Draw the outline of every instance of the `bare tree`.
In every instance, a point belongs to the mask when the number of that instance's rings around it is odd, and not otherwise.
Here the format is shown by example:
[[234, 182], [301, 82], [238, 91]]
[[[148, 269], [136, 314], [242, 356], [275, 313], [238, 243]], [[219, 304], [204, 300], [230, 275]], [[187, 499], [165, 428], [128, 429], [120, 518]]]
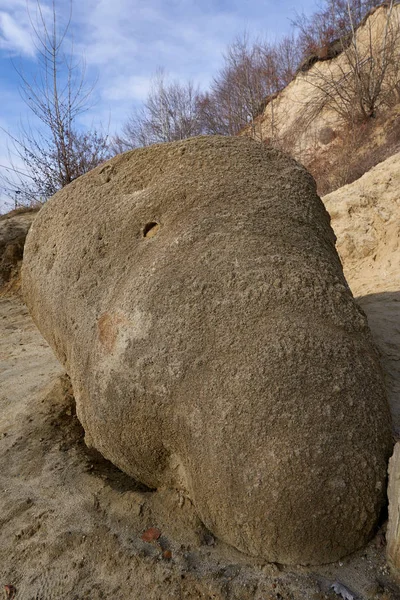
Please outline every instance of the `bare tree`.
[[302, 58], [299, 44], [297, 39], [293, 33], [292, 34], [285, 36], [272, 47], [272, 52], [274, 56], [275, 68], [277, 73], [276, 78], [279, 90], [280, 90], [287, 86], [294, 78]]
[[77, 118], [89, 108], [89, 99], [94, 87], [86, 86], [85, 65], [80, 61], [75, 61], [72, 43], [66, 52], [67, 38], [71, 22], [72, 10], [72, 0], [69, 6], [69, 15], [66, 23], [60, 30], [55, 0], [52, 1], [52, 8], [49, 16], [39, 0], [34, 1], [34, 15], [28, 6], [31, 26], [38, 58], [37, 73], [31, 78], [26, 75], [21, 68], [16, 67], [21, 83], [20, 93], [34, 121], [34, 125], [30, 122], [22, 124], [18, 134], [7, 133], [11, 142], [9, 150], [11, 167], [2, 170], [1, 180], [6, 193], [13, 198], [18, 197], [20, 204], [31, 204], [45, 201], [59, 189], [109, 157], [107, 135], [98, 130], [82, 131], [77, 127]]
[[[344, 49], [340, 60], [322, 67], [316, 66], [306, 74], [306, 79], [316, 91], [313, 95], [313, 108], [319, 111], [326, 107], [336, 112], [342, 119], [351, 124], [374, 117], [381, 107], [390, 103], [399, 92], [400, 70], [400, 11], [394, 8], [394, 0], [380, 9], [386, 13], [375, 13], [358, 30], [353, 19], [350, 0], [347, 0], [348, 17], [348, 26], [351, 31], [351, 41]], [[376, 20], [380, 15], [380, 21]]]
[[168, 81], [164, 72], [160, 69], [153, 79], [150, 91], [143, 107], [138, 110], [134, 110], [123, 127], [122, 134], [116, 137], [113, 144], [114, 150], [120, 152], [134, 148], [159, 143], [175, 141], [199, 135], [202, 131], [199, 113], [200, 92], [192, 82], [181, 83], [177, 81]]
[[245, 126], [253, 121], [261, 112], [266, 98], [279, 90], [282, 84], [281, 79], [287, 77], [283, 70], [279, 73], [277, 62], [278, 55], [276, 50], [273, 46], [258, 41], [251, 43], [246, 33], [234, 40], [228, 48], [224, 56], [224, 65], [212, 83], [211, 91], [203, 96], [200, 104], [202, 116], [202, 121], [207, 132], [214, 134], [235, 135]]
[[276, 45], [258, 41], [250, 42], [249, 36], [245, 33], [233, 41], [228, 47], [224, 56], [224, 65], [215, 78], [208, 92], [202, 93], [191, 83], [169, 82], [162, 70], [158, 72], [153, 81], [149, 94], [143, 107], [134, 110], [123, 127], [121, 134], [114, 139], [113, 149], [118, 152], [159, 142], [171, 141], [202, 134], [211, 134], [234, 135], [260, 115], [270, 97], [290, 82], [294, 75], [298, 64], [299, 56], [293, 36], [288, 36]]
[[[341, 41], [345, 46], [352, 32], [352, 27], [351, 22], [357, 28], [364, 18], [373, 7], [382, 3], [382, 0], [323, 0], [319, 8], [315, 12], [308, 16], [303, 13], [297, 13], [295, 19], [291, 22], [298, 32], [297, 43], [298, 47], [303, 59], [307, 59], [311, 55], [321, 58], [328, 58], [327, 51], [330, 45], [336, 41]], [[343, 48], [338, 44], [340, 50]]]

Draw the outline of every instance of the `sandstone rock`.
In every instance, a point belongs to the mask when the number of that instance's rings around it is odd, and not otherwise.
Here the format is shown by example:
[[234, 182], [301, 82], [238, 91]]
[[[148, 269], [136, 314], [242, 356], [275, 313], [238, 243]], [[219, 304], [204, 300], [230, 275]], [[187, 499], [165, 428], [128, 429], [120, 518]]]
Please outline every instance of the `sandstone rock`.
[[365, 317], [355, 303], [344, 278], [327, 212], [316, 194], [314, 181], [300, 165], [276, 150], [265, 148], [248, 138], [200, 138], [128, 152], [85, 175], [54, 196], [41, 210], [28, 236], [23, 269], [23, 291], [30, 312], [72, 379], [79, 417], [85, 429], [86, 440], [127, 473], [150, 487], [172, 486], [189, 496], [206, 527], [216, 536], [247, 553], [282, 563], [321, 563], [335, 560], [361, 546], [369, 539], [385, 497], [385, 474], [391, 447], [390, 420], [380, 368]]
[[0, 217], [0, 286], [8, 282], [13, 271], [18, 265], [22, 261], [25, 238], [33, 220], [37, 213], [37, 211], [28, 210], [27, 212], [23, 212], [13, 211]]
[[[400, 274], [397, 257], [400, 251], [400, 225], [399, 221], [400, 207], [399, 189], [400, 185], [400, 153], [397, 153], [373, 168], [356, 181], [337, 190], [323, 197], [324, 203], [331, 217], [333, 226], [338, 240], [337, 247], [345, 266], [346, 276], [357, 281], [357, 289], [361, 292], [370, 291], [378, 276], [381, 289], [392, 290], [392, 283], [400, 284]], [[363, 287], [359, 286], [363, 279]]]
[[389, 516], [386, 536], [387, 544], [387, 555], [388, 561], [394, 570], [395, 574], [400, 578], [400, 442], [396, 442], [393, 454], [389, 462], [389, 479], [388, 488], [389, 510]]
[[345, 276], [356, 299], [366, 313], [375, 343], [381, 355], [386, 378], [386, 386], [396, 435], [400, 438], [400, 264], [399, 260], [400, 248], [400, 154], [399, 152], [376, 166], [353, 183], [324, 196], [323, 201], [332, 219], [331, 223], [337, 238], [337, 249], [343, 263]]

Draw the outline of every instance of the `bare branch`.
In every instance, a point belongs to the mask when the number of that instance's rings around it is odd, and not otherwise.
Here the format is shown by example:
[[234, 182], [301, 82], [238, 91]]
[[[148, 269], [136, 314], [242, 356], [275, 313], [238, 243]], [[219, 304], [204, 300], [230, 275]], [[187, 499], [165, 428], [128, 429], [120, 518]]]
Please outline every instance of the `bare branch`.
[[144, 105], [141, 109], [132, 112], [123, 128], [121, 136], [116, 136], [113, 141], [113, 149], [118, 152], [142, 146], [147, 146], [152, 144], [180, 140], [203, 133], [199, 111], [200, 93], [197, 87], [190, 81], [183, 84], [177, 81], [168, 81], [163, 70], [159, 70], [156, 74], [152, 82], [151, 88]]
[[352, 124], [360, 120], [365, 120], [375, 116], [381, 106], [388, 105], [396, 92], [400, 76], [400, 27], [398, 12], [393, 11], [393, 0], [386, 7], [382, 6], [379, 13], [372, 14], [361, 27], [357, 29], [353, 17], [350, 0], [347, 0], [348, 28], [352, 33], [351, 43], [344, 49], [341, 58], [337, 60], [333, 70], [326, 66], [312, 69], [305, 75], [307, 82], [319, 93], [314, 95], [314, 104], [319, 104], [321, 108], [328, 106], [337, 113], [348, 123]]
[[94, 129], [89, 132], [80, 131], [76, 122], [77, 117], [87, 109], [93, 86], [86, 86], [85, 67], [83, 62], [74, 62], [72, 41], [65, 50], [72, 17], [72, 0], [69, 1], [69, 14], [65, 25], [60, 29], [54, 0], [52, 4], [51, 20], [45, 13], [41, 0], [35, 0], [36, 22], [33, 16], [27, 0], [27, 9], [38, 55], [38, 72], [29, 79], [20, 67], [15, 67], [20, 80], [20, 96], [39, 123], [37, 128], [22, 125], [18, 135], [6, 132], [12, 147], [9, 151], [11, 168], [2, 169], [0, 179], [3, 189], [14, 195], [18, 194], [21, 201], [30, 203], [36, 200], [44, 201], [58, 190], [109, 157], [108, 135]]

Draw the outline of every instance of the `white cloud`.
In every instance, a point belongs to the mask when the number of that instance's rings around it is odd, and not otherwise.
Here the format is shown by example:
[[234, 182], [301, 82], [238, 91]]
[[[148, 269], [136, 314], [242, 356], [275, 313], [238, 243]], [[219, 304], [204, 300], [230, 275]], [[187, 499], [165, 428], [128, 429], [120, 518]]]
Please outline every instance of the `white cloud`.
[[112, 86], [107, 86], [103, 91], [103, 98], [110, 101], [118, 101], [125, 100], [130, 101], [134, 100], [143, 101], [145, 100], [149, 91], [151, 84], [151, 77], [131, 75], [127, 77], [125, 76], [115, 77], [112, 83]]
[[171, 1], [149, 0], [86, 0], [75, 7], [75, 24], [79, 31], [75, 47], [78, 54], [84, 55], [89, 73], [98, 72], [96, 94], [100, 97], [94, 112], [104, 113], [105, 104], [111, 114], [112, 128], [120, 125], [127, 117], [133, 105], [140, 105], [147, 96], [152, 76], [159, 67], [165, 67], [167, 74], [172, 78], [184, 80], [191, 79], [205, 89], [221, 64], [221, 54], [228, 41], [245, 26], [242, 18], [230, 12], [206, 11], [201, 3], [190, 0]]
[[[6, 51], [11, 56], [19, 55], [23, 57], [33, 58], [37, 53], [37, 40], [33, 30], [35, 27], [39, 33], [42, 29], [42, 20], [48, 25], [52, 23], [53, 12], [51, 0], [40, 0], [40, 10], [36, 0], [0, 0], [0, 50]], [[69, 14], [68, 2], [56, 2], [58, 25], [62, 27], [68, 22]]]
[[20, 53], [26, 56], [33, 57], [36, 50], [27, 24], [22, 23], [14, 15], [1, 11], [0, 14], [0, 48], [7, 50], [12, 54]]

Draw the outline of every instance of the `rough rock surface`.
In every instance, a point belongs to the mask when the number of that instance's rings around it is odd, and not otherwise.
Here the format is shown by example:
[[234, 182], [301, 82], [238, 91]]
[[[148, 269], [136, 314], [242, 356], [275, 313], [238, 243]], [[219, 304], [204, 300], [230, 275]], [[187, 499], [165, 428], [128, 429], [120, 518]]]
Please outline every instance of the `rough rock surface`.
[[400, 237], [400, 153], [397, 153], [372, 169], [352, 184], [345, 186], [323, 198], [324, 203], [332, 219], [332, 226], [337, 237], [337, 248], [343, 263], [345, 276], [357, 301], [366, 313], [375, 342], [381, 354], [385, 373], [388, 393], [396, 436], [400, 439]]
[[[13, 585], [16, 590], [15, 600], [70, 600], [75, 599], [106, 600], [273, 600], [338, 600], [330, 586], [340, 581], [360, 599], [396, 600], [400, 599], [400, 588], [394, 584], [386, 565], [382, 531], [365, 547], [340, 561], [316, 567], [296, 567], [277, 565], [239, 552], [215, 537], [201, 525], [192, 504], [173, 489], [148, 490], [123, 473], [83, 443], [83, 430], [77, 420], [67, 376], [57, 378], [61, 367], [28, 315], [26, 308], [17, 297], [0, 295], [0, 536], [0, 583]], [[163, 534], [157, 542], [147, 543], [141, 537], [149, 527], [157, 527]], [[164, 548], [171, 551], [173, 557], [167, 560], [161, 555]]]
[[386, 537], [387, 541], [387, 554], [388, 560], [398, 577], [400, 577], [400, 442], [396, 442], [394, 452], [389, 462], [389, 482], [388, 489], [389, 511], [389, 518]]
[[366, 322], [348, 290], [336, 251], [327, 213], [316, 194], [313, 180], [299, 165], [276, 150], [265, 149], [247, 138], [202, 138], [130, 152], [117, 157], [62, 190], [42, 208], [27, 238], [23, 271], [23, 288], [28, 309], [70, 375], [87, 441], [123, 470], [150, 487], [177, 487], [191, 498], [203, 523], [219, 538], [248, 553], [283, 563], [320, 563], [334, 560], [362, 546], [372, 534], [385, 493], [386, 462], [391, 449], [390, 421], [379, 363]]
[[31, 224], [38, 211], [29, 210], [26, 212], [13, 211], [0, 217], [0, 287], [8, 282], [13, 272], [22, 260], [23, 256], [23, 250], [26, 236]]

